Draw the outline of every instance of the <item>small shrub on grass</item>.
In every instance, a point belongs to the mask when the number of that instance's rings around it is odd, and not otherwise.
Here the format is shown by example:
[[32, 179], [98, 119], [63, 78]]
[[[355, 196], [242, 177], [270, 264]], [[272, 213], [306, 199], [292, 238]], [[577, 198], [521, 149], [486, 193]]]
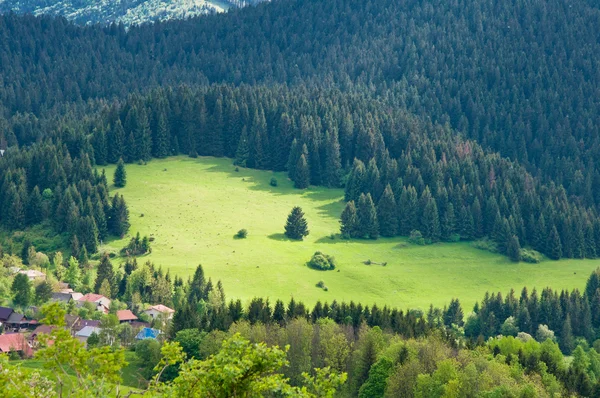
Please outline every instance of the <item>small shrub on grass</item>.
[[521, 249], [520, 254], [521, 261], [523, 261], [529, 263], [540, 263], [542, 260], [542, 254], [532, 249]]
[[334, 257], [327, 255], [318, 251], [314, 253], [311, 259], [307, 264], [310, 268], [324, 271], [331, 270], [335, 269], [335, 265], [336, 266]]
[[273, 176], [270, 180], [270, 184], [272, 187], [276, 187], [278, 186], [278, 182], [276, 178], [274, 177]]
[[410, 234], [409, 239], [408, 239], [411, 243], [419, 245], [425, 245], [426, 243], [425, 239], [423, 238], [422, 233], [418, 230], [412, 230]]
[[238, 239], [245, 239], [247, 237], [248, 233], [249, 232], [245, 229], [240, 229], [235, 235], [234, 237]]
[[328, 289], [324, 282], [323, 281], [319, 281], [316, 285], [316, 287], [323, 289], [324, 291], [328, 291]]
[[151, 253], [150, 241], [147, 236], [140, 238], [139, 231], [134, 238], [132, 238], [127, 246], [121, 249], [120, 254], [124, 256], [124, 255], [129, 256], [135, 256], [142, 255], [147, 253]]
[[488, 239], [481, 239], [483, 240], [479, 240], [472, 243], [472, 246], [478, 249], [488, 251], [493, 253], [497, 253], [500, 251], [499, 250], [496, 243]]
[[239, 170], [240, 172], [239, 167], [235, 167], [235, 172], [239, 172]]

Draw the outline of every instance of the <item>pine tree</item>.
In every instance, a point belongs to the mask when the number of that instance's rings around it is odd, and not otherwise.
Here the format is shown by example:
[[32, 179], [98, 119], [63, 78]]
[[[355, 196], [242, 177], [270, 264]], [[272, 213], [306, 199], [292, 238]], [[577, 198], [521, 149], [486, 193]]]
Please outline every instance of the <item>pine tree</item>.
[[379, 201], [377, 208], [377, 217], [379, 224], [379, 230], [381, 235], [385, 237], [391, 237], [397, 235], [398, 220], [397, 218], [396, 203], [391, 186], [388, 183]]
[[249, 142], [246, 125], [242, 129], [241, 134], [236, 151], [234, 164], [241, 167], [246, 167], [249, 157], [249, 153], [250, 149], [249, 146]]
[[285, 227], [285, 234], [288, 238], [297, 240], [301, 240], [310, 233], [307, 227], [307, 222], [304, 214], [301, 208], [296, 206], [292, 210], [287, 219]]
[[562, 257], [562, 246], [560, 237], [557, 230], [554, 225], [551, 230], [550, 234], [548, 238], [548, 251], [547, 253], [551, 259], [557, 260]]
[[110, 292], [116, 292], [117, 288], [115, 276], [113, 266], [109, 259], [108, 255], [104, 255], [102, 258], [97, 270], [96, 279], [94, 285], [94, 292], [99, 293], [103, 283], [106, 281], [110, 287]]
[[365, 166], [363, 162], [355, 158], [354, 162], [353, 167], [346, 184], [345, 195], [345, 201], [353, 201], [357, 202], [361, 194], [366, 192], [366, 171]]
[[119, 188], [125, 187], [126, 183], [126, 172], [124, 163], [122, 157], [118, 162], [114, 175], [113, 180], [114, 185]]
[[364, 193], [360, 195], [357, 208], [358, 228], [358, 236], [361, 238], [366, 238], [377, 239], [379, 235], [379, 226], [377, 216], [377, 212], [370, 193], [364, 194]]
[[170, 140], [166, 117], [166, 115], [161, 111], [158, 116], [158, 119], [156, 125], [156, 131], [154, 141], [153, 139], [154, 156], [158, 158], [163, 158], [169, 155], [170, 152], [169, 147], [169, 142]]
[[71, 252], [71, 256], [76, 257], [74, 258], [79, 258], [81, 249], [81, 245], [79, 241], [78, 237], [76, 234], [72, 236], [71, 241], [71, 246], [70, 248]]
[[521, 249], [518, 238], [516, 235], [512, 235], [510, 239], [509, 240], [507, 248], [507, 253], [506, 253], [511, 260], [511, 261], [515, 262], [519, 262], [521, 259], [521, 252], [520, 254]]
[[418, 202], [416, 189], [412, 186], [407, 187], [409, 188], [403, 187], [398, 205], [399, 225], [400, 234], [405, 236], [409, 235], [411, 231], [418, 229]]
[[341, 219], [340, 221], [341, 225], [340, 232], [344, 238], [354, 238], [358, 237], [358, 221], [357, 210], [354, 201], [351, 201], [347, 203], [345, 208], [341, 215]]
[[110, 163], [115, 163], [125, 155], [123, 150], [125, 143], [125, 132], [122, 125], [121, 120], [117, 119], [112, 129], [112, 132], [109, 138], [108, 143], [108, 151], [107, 158]]
[[288, 177], [293, 181], [295, 181], [296, 166], [300, 157], [302, 153], [303, 146], [295, 137], [292, 142], [286, 167], [288, 171]]
[[423, 234], [425, 238], [429, 239], [433, 242], [439, 241], [440, 237], [440, 231], [439, 216], [436, 202], [430, 195], [423, 211], [421, 223], [423, 227]]
[[[456, 220], [455, 216], [454, 207], [452, 203], [448, 203], [447, 207], [445, 211], [442, 216], [441, 223], [441, 236], [443, 240], [447, 241], [451, 239], [454, 234], [456, 230]], [[472, 226], [472, 216], [470, 220]]]
[[113, 197], [109, 220], [108, 221], [108, 226], [109, 232], [116, 236], [123, 237], [128, 231], [130, 226], [129, 219], [129, 213], [124, 199], [122, 195], [120, 197], [118, 194]]
[[294, 183], [296, 188], [300, 189], [304, 189], [309, 187], [310, 181], [310, 169], [308, 164], [307, 159], [303, 153], [300, 157], [296, 166], [295, 177]]
[[575, 343], [574, 338], [572, 332], [571, 319], [569, 314], [567, 314], [562, 327], [559, 347], [560, 345], [561, 350], [565, 355], [569, 355], [575, 347]]
[[338, 139], [338, 135], [337, 128], [334, 128], [330, 131], [326, 131], [326, 141], [325, 156], [326, 154], [324, 173], [324, 181], [326, 186], [332, 188], [336, 188], [340, 186], [341, 180], [341, 171], [342, 169], [340, 151], [340, 145]]
[[33, 225], [38, 223], [42, 221], [43, 217], [43, 208], [42, 197], [39, 190], [38, 186], [36, 185], [29, 196], [29, 200], [27, 204], [26, 221], [28, 225]]
[[32, 291], [32, 286], [27, 275], [18, 273], [14, 278], [11, 287], [11, 291], [13, 295], [13, 301], [15, 305], [20, 306], [24, 308], [29, 306], [31, 303], [33, 298]]

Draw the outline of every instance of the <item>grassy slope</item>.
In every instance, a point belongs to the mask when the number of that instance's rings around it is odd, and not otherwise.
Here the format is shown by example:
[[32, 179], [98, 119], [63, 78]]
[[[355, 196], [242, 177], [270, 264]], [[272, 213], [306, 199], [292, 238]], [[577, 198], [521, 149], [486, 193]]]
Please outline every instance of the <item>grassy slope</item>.
[[[440, 244], [424, 247], [409, 245], [402, 238], [371, 241], [330, 240], [329, 235], [338, 232], [338, 219], [343, 208], [342, 191], [315, 187], [304, 191], [295, 190], [285, 174], [243, 169], [236, 173], [229, 159], [176, 157], [165, 160], [154, 160], [145, 166], [127, 165], [128, 185], [116, 191], [125, 196], [130, 208], [131, 232], [155, 237], [152, 254], [144, 257], [184, 277], [192, 274], [197, 264], [202, 264], [208, 276], [222, 281], [229, 298], [251, 299], [254, 295], [286, 300], [293, 296], [311, 305], [318, 300], [352, 300], [368, 304], [377, 303], [406, 308], [427, 308], [431, 302], [441, 306], [458, 296], [468, 310], [488, 290], [505, 292], [512, 288], [530, 287], [582, 288], [590, 272], [598, 266], [599, 261], [568, 260], [556, 262], [549, 261], [539, 264], [511, 263], [505, 257], [474, 249], [467, 243]], [[284, 240], [283, 227], [288, 213], [294, 205], [302, 206], [307, 216], [310, 234], [302, 243]], [[304, 264], [317, 249], [336, 257], [340, 271], [321, 272], [308, 269]], [[248, 228], [249, 236], [244, 240], [232, 239], [240, 228]], [[126, 244], [127, 239], [111, 242], [104, 248], [119, 249]], [[362, 264], [366, 259], [388, 263], [387, 267]], [[321, 279], [329, 288], [328, 293], [314, 286]], [[268, 182], [273, 175], [279, 180], [279, 187], [271, 187]], [[108, 167], [107, 176], [112, 179], [114, 167]]]

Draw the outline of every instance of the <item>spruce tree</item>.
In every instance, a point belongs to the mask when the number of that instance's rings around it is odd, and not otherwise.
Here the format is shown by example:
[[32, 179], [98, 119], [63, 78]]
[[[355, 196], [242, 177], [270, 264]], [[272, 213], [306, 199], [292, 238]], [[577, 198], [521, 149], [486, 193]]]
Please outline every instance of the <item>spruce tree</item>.
[[575, 343], [574, 338], [572, 332], [571, 319], [569, 313], [564, 320], [562, 328], [561, 333], [559, 344], [561, 351], [566, 355], [570, 355], [575, 347]]
[[560, 237], [558, 231], [554, 225], [551, 230], [550, 234], [548, 238], [548, 249], [547, 253], [550, 258], [556, 260], [560, 259], [562, 256], [562, 246]]
[[166, 115], [161, 111], [158, 116], [156, 127], [155, 139], [153, 140], [154, 156], [158, 158], [163, 158], [169, 155], [170, 152], [169, 147], [169, 141], [170, 141]]
[[241, 167], [246, 167], [248, 161], [250, 148], [249, 146], [249, 142], [246, 125], [242, 129], [242, 130], [235, 155], [235, 159], [234, 164]]
[[113, 180], [114, 185], [119, 188], [125, 187], [126, 183], [126, 172], [124, 163], [122, 157], [118, 162], [114, 175]]
[[117, 119], [112, 129], [108, 142], [108, 152], [107, 156], [110, 163], [115, 163], [124, 156], [125, 134], [122, 124], [120, 119]]
[[27, 204], [26, 215], [26, 221], [28, 225], [33, 225], [38, 223], [42, 221], [43, 217], [43, 208], [42, 197], [39, 190], [38, 186], [36, 185], [30, 194], [29, 199]]
[[358, 221], [357, 210], [354, 201], [351, 201], [347, 203], [345, 208], [341, 215], [340, 224], [341, 222], [340, 232], [344, 238], [354, 238], [358, 237]]
[[99, 265], [97, 271], [96, 279], [94, 285], [94, 292], [99, 293], [103, 283], [106, 280], [110, 287], [111, 292], [116, 292], [117, 287], [115, 277], [113, 266], [109, 259], [108, 255], [104, 255], [101, 260]]
[[516, 235], [512, 235], [510, 239], [509, 240], [507, 247], [507, 253], [506, 253], [511, 260], [511, 261], [515, 262], [519, 262], [521, 259], [521, 255], [520, 253], [521, 249], [518, 237]]
[[310, 181], [310, 169], [308, 164], [307, 159], [303, 153], [300, 157], [296, 166], [294, 183], [296, 188], [300, 189], [304, 189], [309, 187]]
[[379, 226], [377, 216], [377, 212], [370, 193], [364, 194], [364, 193], [360, 195], [357, 208], [358, 228], [358, 237], [365, 238], [377, 239], [379, 235]]
[[338, 133], [337, 128], [334, 128], [326, 132], [325, 164], [324, 171], [324, 181], [326, 186], [332, 188], [336, 188], [340, 186], [341, 182], [341, 175], [342, 169], [340, 151], [340, 145], [338, 139]]
[[296, 206], [292, 210], [287, 219], [285, 227], [285, 234], [288, 238], [297, 240], [301, 240], [310, 233], [307, 227], [307, 222], [304, 214], [301, 208]]
[[345, 195], [345, 201], [353, 201], [357, 202], [361, 194], [365, 192], [366, 188], [366, 171], [365, 166], [363, 162], [355, 158], [354, 162], [353, 167], [346, 184]]
[[377, 208], [377, 217], [379, 224], [379, 230], [381, 235], [385, 237], [391, 237], [397, 234], [398, 223], [396, 202], [394, 196], [391, 186], [388, 183], [379, 201]]
[[421, 223], [423, 227], [423, 234], [425, 238], [429, 239], [433, 242], [439, 241], [441, 232], [440, 229], [439, 216], [436, 202], [430, 195], [423, 211]]

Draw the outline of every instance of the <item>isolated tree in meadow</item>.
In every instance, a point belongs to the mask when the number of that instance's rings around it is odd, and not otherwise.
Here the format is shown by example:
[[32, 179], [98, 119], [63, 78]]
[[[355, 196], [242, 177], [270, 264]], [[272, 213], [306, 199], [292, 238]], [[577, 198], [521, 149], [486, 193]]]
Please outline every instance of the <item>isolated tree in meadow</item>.
[[377, 217], [379, 224], [379, 230], [381, 235], [385, 237], [391, 237], [396, 235], [397, 233], [398, 222], [396, 210], [396, 203], [391, 186], [388, 183], [379, 201], [377, 208]]
[[366, 238], [377, 239], [379, 235], [379, 227], [376, 209], [370, 193], [364, 194], [364, 193], [360, 195], [357, 208], [358, 225], [357, 232], [357, 236], [361, 238]]
[[307, 227], [307, 222], [304, 214], [301, 208], [297, 206], [292, 209], [292, 210], [287, 219], [285, 227], [285, 234], [288, 238], [292, 239], [301, 240], [310, 233]]
[[126, 172], [124, 163], [122, 158], [120, 158], [117, 164], [117, 166], [114, 174], [113, 181], [115, 186], [120, 188], [125, 187], [126, 183]]
[[309, 187], [310, 181], [310, 170], [306, 156], [303, 153], [300, 157], [296, 166], [294, 183], [296, 188], [300, 189], [304, 189]]
[[351, 201], [347, 203], [345, 208], [341, 215], [340, 224], [341, 222], [340, 232], [344, 238], [353, 238], [357, 237], [358, 229], [358, 221], [357, 210], [354, 201]]
[[31, 304], [33, 297], [31, 289], [32, 285], [27, 275], [22, 274], [18, 273], [15, 277], [11, 286], [11, 292], [13, 295], [13, 300], [14, 304], [18, 306], [27, 307]]

